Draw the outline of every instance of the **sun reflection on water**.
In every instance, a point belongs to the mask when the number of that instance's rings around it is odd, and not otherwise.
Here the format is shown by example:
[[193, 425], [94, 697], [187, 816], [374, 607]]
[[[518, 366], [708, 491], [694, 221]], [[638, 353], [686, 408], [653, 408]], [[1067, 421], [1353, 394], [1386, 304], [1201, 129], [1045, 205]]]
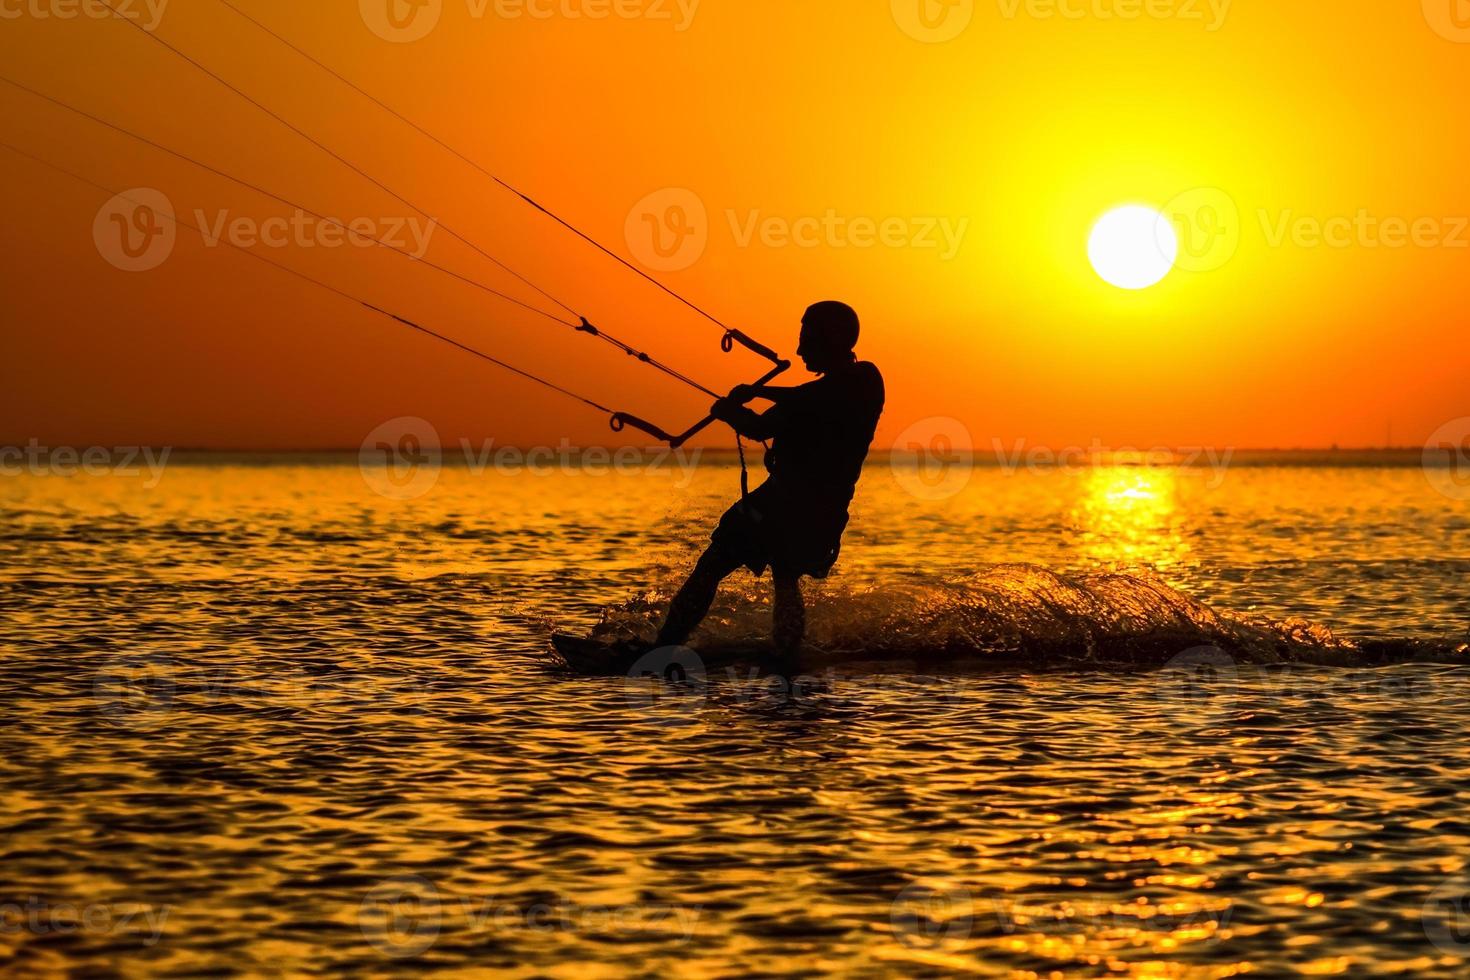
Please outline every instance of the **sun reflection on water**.
[[1154, 466], [1102, 465], [1083, 470], [1079, 497], [1070, 518], [1085, 557], [1103, 565], [1165, 569], [1188, 562], [1191, 553], [1185, 534], [1180, 503], [1180, 476], [1177, 468]]

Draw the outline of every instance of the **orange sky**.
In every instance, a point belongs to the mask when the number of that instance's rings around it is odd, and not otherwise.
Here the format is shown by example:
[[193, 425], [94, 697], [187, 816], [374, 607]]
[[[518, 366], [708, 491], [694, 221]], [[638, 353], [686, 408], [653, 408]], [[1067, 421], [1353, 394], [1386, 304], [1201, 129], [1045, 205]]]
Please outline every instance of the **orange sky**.
[[[884, 368], [891, 394], [879, 446], [928, 416], [960, 419], [976, 444], [1265, 446], [1368, 445], [1420, 442], [1446, 420], [1470, 414], [1470, 346], [1462, 296], [1470, 277], [1470, 132], [1464, 124], [1470, 45], [1447, 0], [1339, 5], [1208, 0], [922, 0], [851, 0], [431, 0], [417, 13], [404, 0], [234, 1], [633, 260], [661, 264], [647, 237], [669, 203], [697, 201], [690, 248], [661, 277], [719, 316], [790, 355], [801, 310], [812, 299], [847, 298], [865, 319], [861, 352]], [[0, 151], [7, 259], [0, 280], [8, 371], [0, 402], [0, 443], [355, 448], [371, 428], [396, 415], [429, 418], [443, 435], [520, 444], [645, 442], [632, 433], [614, 437], [598, 415], [182, 229], [162, 265], [134, 273], [110, 265], [93, 227], [108, 195]], [[719, 333], [211, 0], [169, 0], [155, 28], [166, 38], [599, 323], [718, 389], [762, 371], [753, 355], [719, 353]], [[373, 219], [382, 234], [415, 214], [127, 25], [88, 14], [81, 0], [0, 0], [0, 72], [336, 217]], [[291, 245], [257, 251], [559, 381], [601, 402], [677, 428], [703, 414], [708, 400], [590, 341], [382, 249]], [[5, 139], [114, 189], [156, 188], [181, 215], [256, 224], [290, 210], [0, 85]], [[1137, 202], [1171, 210], [1197, 233], [1216, 215], [1227, 234], [1206, 240], [1159, 286], [1134, 294], [1105, 285], [1087, 266], [1088, 229], [1111, 206]], [[539, 298], [439, 228], [427, 241], [432, 260], [532, 301]], [[420, 40], [387, 41], [389, 4]], [[111, 0], [148, 23], [163, 0]]]

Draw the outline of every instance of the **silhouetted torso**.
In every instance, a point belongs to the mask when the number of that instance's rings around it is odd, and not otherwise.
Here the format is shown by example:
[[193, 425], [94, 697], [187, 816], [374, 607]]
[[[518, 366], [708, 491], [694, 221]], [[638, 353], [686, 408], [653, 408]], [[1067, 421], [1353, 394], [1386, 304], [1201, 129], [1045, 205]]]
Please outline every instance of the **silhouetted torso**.
[[770, 478], [727, 511], [711, 539], [722, 560], [743, 564], [759, 575], [769, 564], [779, 575], [825, 577], [837, 559], [851, 501], [886, 398], [881, 374], [871, 362], [853, 362], [835, 369], [816, 380], [782, 393], [772, 408], [759, 415], [743, 406], [727, 410], [723, 417], [748, 437], [773, 440], [767, 459]]
[[885, 391], [882, 376], [874, 364], [862, 360], [845, 366], [797, 388], [762, 416], [774, 433], [771, 451], [767, 459], [772, 481], [790, 493], [817, 498], [844, 507], [850, 502], [884, 405]]

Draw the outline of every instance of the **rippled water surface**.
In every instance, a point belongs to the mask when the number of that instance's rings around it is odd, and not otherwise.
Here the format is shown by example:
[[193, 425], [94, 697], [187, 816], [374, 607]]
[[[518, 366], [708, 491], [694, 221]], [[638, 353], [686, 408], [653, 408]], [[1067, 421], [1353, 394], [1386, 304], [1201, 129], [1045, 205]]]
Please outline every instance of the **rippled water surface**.
[[[1453, 976], [1470, 970], [1470, 670], [1452, 662], [1367, 669], [1221, 664], [1204, 687], [1171, 671], [827, 671], [791, 690], [729, 670], [698, 686], [565, 676], [547, 665], [547, 628], [591, 628], [606, 608], [640, 598], [656, 611], [735, 489], [734, 471], [502, 473], [446, 468], [424, 495], [402, 501], [373, 492], [353, 460], [174, 464], [161, 478], [23, 476], [0, 479], [0, 713], [3, 875], [0, 879], [0, 971], [18, 975], [420, 974], [431, 970], [535, 976], [791, 973], [1210, 976], [1387, 972]], [[867, 475], [837, 576], [811, 590], [814, 626], [910, 609], [996, 564], [1024, 562], [1064, 574], [1138, 568], [1230, 615], [1316, 621], [1347, 637], [1464, 640], [1470, 620], [1470, 504], [1436, 491], [1417, 469], [1242, 466], [1225, 473], [1141, 467], [974, 473], [963, 492], [877, 463]], [[765, 593], [746, 577], [722, 599], [710, 632], [760, 630]]]

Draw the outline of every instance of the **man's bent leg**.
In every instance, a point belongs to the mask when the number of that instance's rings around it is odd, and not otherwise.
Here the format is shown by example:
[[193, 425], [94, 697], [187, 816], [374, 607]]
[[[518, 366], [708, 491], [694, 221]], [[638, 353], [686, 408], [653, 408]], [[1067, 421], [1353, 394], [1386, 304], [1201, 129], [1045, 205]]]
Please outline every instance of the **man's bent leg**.
[[773, 637], [777, 651], [783, 654], [795, 654], [800, 647], [805, 631], [805, 610], [799, 582], [800, 575], [774, 574]]
[[712, 544], [700, 558], [689, 578], [673, 599], [666, 619], [658, 635], [656, 645], [660, 647], [683, 645], [707, 614], [722, 580], [741, 566], [742, 562], [727, 553], [716, 544]]

